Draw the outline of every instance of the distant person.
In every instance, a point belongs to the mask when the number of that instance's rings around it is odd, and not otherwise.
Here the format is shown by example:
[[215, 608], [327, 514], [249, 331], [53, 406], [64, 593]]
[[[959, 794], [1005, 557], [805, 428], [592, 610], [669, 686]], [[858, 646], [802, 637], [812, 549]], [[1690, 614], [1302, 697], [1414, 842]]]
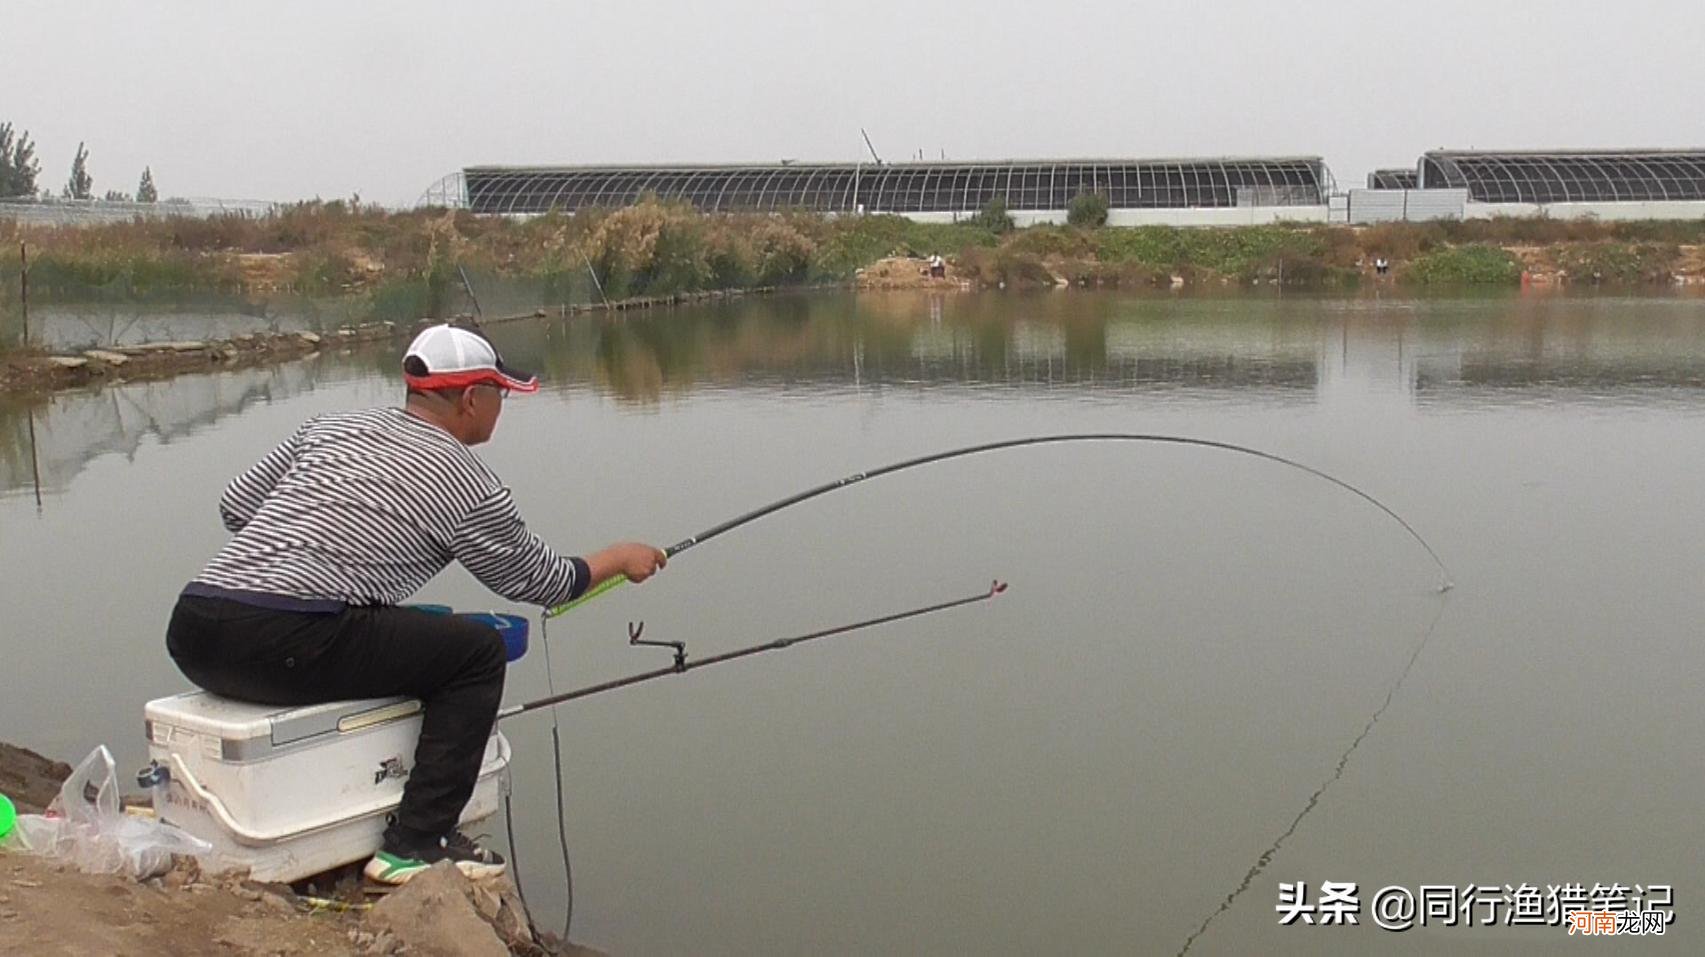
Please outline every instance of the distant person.
[[1389, 270], [1389, 265], [1388, 260], [1382, 256], [1375, 259], [1375, 265], [1376, 275], [1383, 276], [1387, 275]]
[[945, 260], [938, 254], [932, 254], [929, 260], [929, 275], [933, 278], [945, 278]]
[[[225, 489], [218, 509], [232, 537], [180, 595], [167, 631], [167, 649], [186, 678], [216, 695], [269, 705], [298, 706], [339, 700], [409, 695], [424, 702], [421, 732], [400, 804], [364, 874], [378, 882], [399, 884], [444, 859], [474, 879], [502, 874], [507, 863], [455, 829], [475, 785], [502, 694], [506, 664], [505, 642], [493, 628], [461, 618], [397, 606], [456, 560], [487, 587], [509, 600], [549, 606], [568, 601], [617, 573], [642, 582], [666, 563], [665, 553], [650, 545], [623, 542], [583, 558], [561, 556], [525, 527], [507, 486], [470, 449], [491, 438], [508, 393], [537, 391], [536, 379], [507, 367], [483, 335], [443, 324], [423, 331], [409, 346], [403, 364], [406, 406], [326, 413], [313, 418]], [[571, 490], [563, 499], [584, 502], [584, 490]]]

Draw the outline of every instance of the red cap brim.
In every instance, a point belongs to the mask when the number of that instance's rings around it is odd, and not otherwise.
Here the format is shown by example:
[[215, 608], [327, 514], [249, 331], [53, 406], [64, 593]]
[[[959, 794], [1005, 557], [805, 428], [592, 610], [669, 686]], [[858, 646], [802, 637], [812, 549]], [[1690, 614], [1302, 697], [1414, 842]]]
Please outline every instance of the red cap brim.
[[436, 390], [463, 388], [482, 384], [495, 386], [510, 391], [521, 393], [535, 393], [539, 389], [537, 378], [520, 379], [492, 369], [478, 369], [469, 371], [420, 376], [404, 374], [405, 381], [412, 387], [429, 391]]

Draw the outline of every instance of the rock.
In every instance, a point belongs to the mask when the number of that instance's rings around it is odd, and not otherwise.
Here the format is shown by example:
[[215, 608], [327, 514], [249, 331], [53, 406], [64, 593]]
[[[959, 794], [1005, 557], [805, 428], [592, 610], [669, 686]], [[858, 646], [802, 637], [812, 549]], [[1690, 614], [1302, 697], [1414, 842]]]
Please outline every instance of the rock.
[[476, 908], [472, 883], [451, 862], [443, 861], [414, 877], [399, 889], [390, 893], [373, 908], [367, 919], [369, 926], [382, 932], [387, 931], [411, 953], [429, 957], [508, 957], [510, 951]]
[[78, 356], [56, 356], [48, 356], [48, 362], [59, 367], [69, 369], [74, 369], [81, 368], [88, 365], [89, 361], [87, 358]]
[[311, 332], [302, 332], [297, 335], [301, 340], [310, 344], [318, 344], [321, 340], [320, 336]]
[[489, 923], [494, 922], [503, 908], [503, 901], [501, 895], [491, 887], [489, 882], [472, 884], [469, 888], [472, 902], [479, 915]]
[[120, 353], [102, 350], [88, 350], [84, 352], [84, 356], [92, 360], [119, 367], [129, 361], [129, 357]]
[[[68, 764], [52, 760], [27, 749], [0, 742], [0, 792], [11, 798], [20, 813], [41, 813], [49, 802], [57, 795], [63, 781], [70, 776], [72, 769]], [[11, 873], [19, 873], [15, 867]]]
[[244, 879], [237, 883], [225, 885], [234, 896], [256, 904], [255, 911], [262, 914], [269, 912], [281, 915], [294, 915], [297, 911], [295, 895], [288, 885], [258, 882], [252, 880]]
[[253, 342], [256, 338], [254, 334], [239, 334], [234, 337], [234, 339], [239, 342], [248, 343]]

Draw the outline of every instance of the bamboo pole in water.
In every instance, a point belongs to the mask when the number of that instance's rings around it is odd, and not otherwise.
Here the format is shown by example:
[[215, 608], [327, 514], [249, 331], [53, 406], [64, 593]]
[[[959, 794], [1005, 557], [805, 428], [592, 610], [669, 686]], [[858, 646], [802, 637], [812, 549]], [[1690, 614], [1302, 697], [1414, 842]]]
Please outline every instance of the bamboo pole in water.
[[20, 280], [22, 313], [22, 344], [27, 346], [30, 340], [28, 314], [28, 268], [27, 247], [24, 241], [20, 240], [19, 244], [21, 268]]
[[36, 436], [33, 419], [33, 406], [26, 410], [27, 417], [33, 479], [35, 503], [39, 514], [42, 506], [41, 484]]

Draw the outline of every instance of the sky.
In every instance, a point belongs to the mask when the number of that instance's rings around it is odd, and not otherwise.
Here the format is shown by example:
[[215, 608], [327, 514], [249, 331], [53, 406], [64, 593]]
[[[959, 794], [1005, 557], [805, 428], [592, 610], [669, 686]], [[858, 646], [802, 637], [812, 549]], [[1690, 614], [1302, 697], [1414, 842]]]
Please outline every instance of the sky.
[[1425, 0], [1416, 4], [1232, 0], [1109, 3], [948, 0], [817, 5], [759, 0], [453, 4], [443, 2], [156, 2], [5, 0], [0, 117], [32, 135], [42, 168], [38, 182], [59, 191], [79, 142], [86, 142], [96, 191], [132, 191], [148, 165], [163, 196], [277, 200], [350, 198], [410, 206], [438, 179], [464, 166], [494, 164], [845, 161], [867, 158], [861, 126], [885, 160], [930, 159], [1323, 155], [1342, 187], [1361, 185], [1370, 168], [1410, 166], [1430, 148], [1705, 147], [1705, 4], [1695, 0], [1472, 0]]

